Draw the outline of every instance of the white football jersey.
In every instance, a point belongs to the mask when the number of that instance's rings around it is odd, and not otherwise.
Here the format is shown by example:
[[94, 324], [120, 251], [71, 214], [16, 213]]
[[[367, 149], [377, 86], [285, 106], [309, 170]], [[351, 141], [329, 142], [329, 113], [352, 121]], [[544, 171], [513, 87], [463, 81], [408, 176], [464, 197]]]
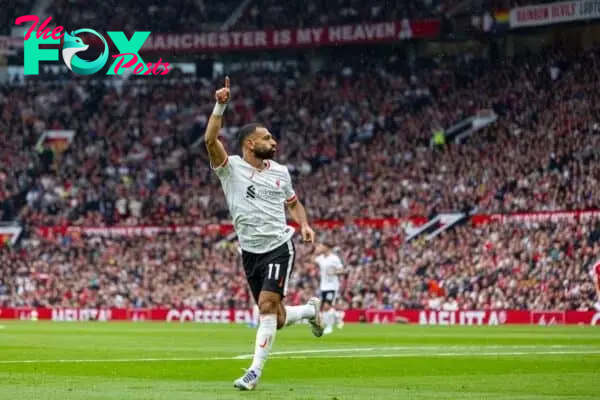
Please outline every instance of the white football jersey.
[[293, 201], [296, 197], [287, 167], [273, 161], [265, 161], [266, 166], [261, 172], [248, 163], [239, 156], [235, 155], [227, 158], [221, 166], [213, 168], [220, 180], [241, 248], [246, 251], [261, 254], [268, 252], [280, 246], [291, 239], [295, 230], [287, 224], [285, 207], [286, 203]]
[[590, 274], [592, 278], [599, 287], [600, 285], [600, 260], [597, 260], [591, 265]]
[[321, 283], [320, 291], [338, 291], [340, 285], [338, 276], [333, 274], [339, 269], [344, 267], [339, 256], [332, 252], [328, 255], [322, 254], [315, 258], [315, 261], [318, 265], [320, 269]]

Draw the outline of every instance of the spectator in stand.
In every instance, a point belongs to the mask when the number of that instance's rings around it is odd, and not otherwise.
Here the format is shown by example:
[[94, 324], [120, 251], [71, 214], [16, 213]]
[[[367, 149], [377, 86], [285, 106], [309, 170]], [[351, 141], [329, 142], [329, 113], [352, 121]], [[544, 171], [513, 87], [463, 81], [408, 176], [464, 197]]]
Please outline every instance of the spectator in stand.
[[235, 27], [236, 30], [260, 29], [300, 28], [315, 26], [354, 24], [365, 22], [376, 22], [400, 20], [406, 18], [411, 19], [431, 16], [439, 13], [442, 9], [438, 1], [429, 2], [423, 1], [406, 1], [388, 2], [379, 0], [367, 2], [362, 2], [354, 0], [338, 0], [336, 5], [321, 0], [301, 1], [292, 0], [285, 4], [272, 0], [254, 0], [246, 9], [244, 14]]
[[[226, 143], [235, 135], [235, 127], [254, 118], [275, 120], [270, 129], [279, 133], [283, 160], [298, 178], [298, 191], [306, 192], [313, 219], [376, 216], [432, 215], [475, 208], [487, 212], [595, 207], [599, 200], [597, 147], [600, 134], [597, 119], [597, 70], [587, 67], [597, 62], [597, 52], [567, 57], [560, 53], [550, 53], [553, 60], [559, 59], [560, 72], [551, 83], [539, 71], [550, 65], [545, 57], [522, 69], [525, 60], [503, 65], [479, 76], [474, 66], [470, 80], [460, 76], [465, 70], [424, 70], [408, 79], [369, 70], [355, 78], [323, 74], [311, 80], [293, 81], [270, 75], [262, 78], [244, 76], [235, 77], [247, 102], [234, 104], [222, 137]], [[192, 144], [205, 123], [211, 81], [198, 81], [193, 85], [166, 85], [160, 82], [127, 81], [119, 88], [92, 86], [81, 80], [57, 88], [34, 84], [29, 92], [6, 87], [3, 113], [24, 118], [34, 112], [24, 105], [35, 100], [38, 112], [26, 122], [12, 118], [10, 130], [2, 130], [10, 146], [5, 150], [8, 158], [20, 157], [19, 166], [5, 173], [5, 193], [14, 194], [15, 183], [30, 188], [21, 220], [34, 225], [81, 224], [187, 224], [215, 222], [229, 218], [215, 180], [208, 170], [203, 152], [195, 152]], [[438, 124], [446, 129], [479, 109], [496, 108], [500, 120], [457, 145], [450, 140], [445, 151], [428, 148], [430, 130]], [[34, 159], [43, 164], [32, 145], [45, 128], [73, 128], [78, 132], [67, 152], [55, 158], [51, 169], [35, 168], [24, 175], [23, 170]], [[360, 94], [373, 85], [381, 96], [363, 100]], [[28, 130], [27, 144], [13, 134], [24, 128]], [[555, 94], [568, 101], [555, 101]], [[207, 102], [195, 99], [196, 92]], [[59, 101], [66, 102], [64, 107], [56, 107]]]
[[175, 0], [167, 3], [155, 0], [140, 2], [129, 0], [111, 0], [94, 3], [94, 7], [90, 7], [88, 2], [81, 0], [52, 0], [46, 14], [52, 17], [59, 24], [65, 27], [68, 32], [83, 28], [96, 29], [100, 31], [123, 31], [130, 34], [136, 31], [146, 30], [159, 33], [181, 33], [197, 31], [199, 27], [208, 26], [210, 22], [224, 22], [236, 5], [235, 1], [224, 0], [218, 3], [227, 10], [225, 15], [211, 12], [216, 8], [209, 3], [201, 2], [190, 0]]
[[2, 4], [3, 11], [0, 15], [0, 36], [6, 35], [10, 36], [11, 28], [14, 24], [15, 19], [20, 16], [30, 14], [31, 9], [35, 3], [35, 1], [29, 0], [7, 0]]
[[[398, 76], [376, 66], [290, 79], [272, 74], [264, 76], [239, 74], [233, 97], [250, 100], [231, 104], [222, 140], [230, 146], [237, 126], [254, 119], [274, 120], [270, 129], [279, 133], [281, 156], [297, 179], [297, 190], [313, 213], [310, 218], [400, 217], [477, 209], [481, 212], [596, 208], [600, 201], [598, 154], [598, 50], [575, 54], [563, 49], [483, 68], [476, 62], [457, 68], [426, 67], [411, 76]], [[130, 80], [94, 85], [85, 78], [49, 81], [49, 75], [18, 86], [4, 86], [0, 92], [0, 138], [3, 142], [0, 181], [3, 218], [17, 217], [27, 227], [74, 225], [187, 225], [226, 221], [228, 217], [215, 177], [209, 172], [204, 154], [193, 146], [210, 110], [213, 82], [185, 77], [176, 82]], [[595, 290], [585, 268], [597, 253], [599, 231], [590, 224], [549, 224], [532, 227], [511, 225], [458, 228], [427, 244], [417, 241], [403, 247], [403, 228], [358, 229], [350, 224], [328, 234], [344, 251], [352, 271], [344, 281], [342, 302], [345, 307], [450, 308], [593, 309]], [[34, 240], [19, 251], [2, 249], [0, 295], [6, 304], [199, 305], [205, 307], [248, 304], [246, 287], [234, 278], [235, 255], [226, 247], [214, 246], [219, 237], [172, 236], [156, 242], [141, 239], [117, 240], [66, 236], [58, 242]], [[500, 119], [456, 145], [449, 135], [445, 150], [429, 148], [429, 133], [439, 124], [447, 133], [456, 122], [492, 108]], [[39, 137], [46, 129], [73, 129], [77, 134], [65, 153], [36, 150]], [[306, 262], [290, 299], [297, 304], [315, 293], [316, 269]], [[102, 259], [101, 254], [114, 254], [114, 259]]]
[[[390, 226], [379, 229], [350, 226], [323, 232], [324, 238], [339, 247], [349, 272], [341, 281], [339, 308], [445, 309], [594, 310], [598, 298], [590, 270], [600, 251], [600, 221], [596, 220], [491, 224], [472, 227], [467, 225], [443, 233], [429, 243], [418, 240], [405, 245], [402, 226]], [[35, 236], [26, 242], [20, 252], [0, 250], [0, 261], [5, 268], [0, 269], [0, 306], [158, 307], [249, 308], [252, 303], [240, 269], [236, 246], [215, 232], [202, 235], [182, 234], [155, 237], [105, 238], [72, 234], [46, 239]], [[311, 263], [311, 250], [298, 247], [298, 272], [290, 283], [289, 302], [299, 305], [318, 292], [318, 267]]]

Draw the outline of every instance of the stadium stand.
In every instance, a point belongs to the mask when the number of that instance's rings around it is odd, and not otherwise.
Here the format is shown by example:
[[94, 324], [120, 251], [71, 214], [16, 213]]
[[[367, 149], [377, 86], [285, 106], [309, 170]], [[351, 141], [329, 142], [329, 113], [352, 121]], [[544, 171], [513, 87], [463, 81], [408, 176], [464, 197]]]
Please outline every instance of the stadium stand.
[[236, 0], [228, 0], [217, 2], [186, 0], [179, 0], [167, 2], [153, 1], [140, 2], [130, 1], [117, 1], [113, 0], [97, 4], [92, 8], [86, 7], [87, 3], [81, 0], [53, 0], [45, 13], [51, 16], [68, 30], [84, 27], [108, 31], [113, 30], [132, 32], [136, 30], [148, 30], [154, 32], [185, 32], [219, 28], [240, 2]]
[[[419, 241], [403, 244], [404, 231], [401, 227], [367, 228], [346, 227], [322, 232], [323, 236], [337, 246], [347, 266], [347, 272], [342, 281], [339, 306], [345, 308], [456, 310], [460, 309], [593, 310], [596, 294], [590, 267], [600, 250], [600, 219], [584, 222], [550, 222], [492, 223], [479, 226], [462, 226], [429, 242]], [[206, 235], [174, 234], [154, 237], [114, 238], [69, 234], [52, 238], [33, 237], [21, 252], [0, 249], [0, 261], [4, 267], [0, 271], [0, 306], [69, 307], [190, 307], [223, 309], [231, 307], [244, 308], [252, 306], [235, 246], [215, 233]], [[298, 267], [287, 299], [290, 304], [301, 304], [318, 290], [318, 271], [310, 259], [311, 246], [298, 245]]]
[[[355, 79], [339, 74], [292, 81], [276, 76], [250, 79], [242, 74], [231, 78], [243, 83], [236, 91], [223, 138], [229, 149], [235, 153], [234, 127], [255, 119], [267, 122], [279, 141], [279, 160], [286, 163], [296, 178], [296, 187], [314, 219], [342, 219], [346, 217], [395, 217], [477, 209], [481, 212], [498, 212], [593, 208], [600, 201], [597, 148], [600, 135], [597, 104], [597, 51], [593, 51], [571, 58], [554, 53], [556, 58], [565, 57], [555, 81], [550, 78], [549, 55], [522, 69], [528, 60], [517, 60], [480, 75], [475, 71], [434, 69], [406, 79], [372, 71]], [[20, 219], [34, 225], [81, 224], [187, 224], [222, 221], [228, 218], [221, 191], [202, 151], [189, 151], [193, 140], [203, 131], [214, 82], [199, 80], [194, 84], [128, 82], [119, 88], [91, 86], [82, 81], [40, 91], [38, 86], [4, 88], [3, 114], [12, 115], [11, 127], [4, 136], [7, 156], [18, 167], [5, 170], [3, 197], [29, 188], [19, 199], [26, 204]], [[471, 134], [459, 145], [449, 139], [442, 149], [430, 145], [432, 133], [439, 127], [446, 129], [483, 110], [495, 110], [499, 121]], [[64, 154], [55, 160], [50, 152], [38, 152], [34, 144], [42, 129], [76, 128], [81, 132]], [[10, 216], [18, 206], [14, 201], [3, 208]], [[31, 133], [23, 137], [9, 133], [22, 129]], [[34, 104], [42, 117], [30, 118]], [[375, 93], [367, 99], [360, 96], [369, 88]], [[33, 159], [38, 167], [23, 173]]]
[[[312, 220], [349, 220], [353, 218], [402, 218], [458, 212], [496, 213], [596, 209], [600, 203], [599, 49], [577, 52], [563, 46], [490, 64], [476, 59], [457, 65], [432, 64], [400, 75], [364, 57], [359, 64], [313, 75], [256, 74], [243, 71], [231, 74], [234, 89], [221, 139], [235, 153], [235, 128], [254, 120], [263, 121], [279, 141], [277, 159], [288, 166]], [[186, 226], [224, 223], [229, 217], [218, 181], [209, 168], [201, 137], [220, 76], [212, 80], [175, 75], [179, 79], [116, 80], [110, 85], [45, 71], [41, 76], [4, 85], [0, 91], [1, 139], [0, 198], [3, 221], [16, 220], [26, 228], [20, 247], [0, 249], [0, 306], [149, 306], [246, 307], [251, 304], [235, 248], [223, 233], [162, 235], [152, 241], [146, 237], [114, 238], [73, 234], [41, 235], [36, 228], [74, 226]], [[562, 224], [551, 220], [537, 223], [461, 225], [427, 242], [420, 237], [407, 243], [405, 225], [376, 228], [347, 226], [318, 232], [335, 243], [348, 266], [340, 306], [361, 308], [562, 309], [594, 309], [595, 288], [588, 266], [600, 252], [600, 226], [595, 219]], [[174, 3], [109, 2], [80, 14], [83, 3], [74, 0], [52, 2], [48, 12], [67, 26], [126, 30], [139, 29], [175, 32], [226, 19], [240, 3], [232, 1], [217, 9], [206, 3], [182, 0]], [[269, 0], [250, 1], [235, 29], [290, 27], [435, 16], [455, 3], [381, 3], [337, 2], [342, 12], [330, 12], [325, 1], [291, 2], [284, 8]], [[316, 292], [316, 269], [309, 261], [310, 245], [299, 248], [299, 266], [289, 300], [297, 305]], [[39, 140], [46, 130], [77, 131], [67, 149], [56, 152]], [[438, 131], [445, 133], [441, 146], [432, 140]]]
[[437, 1], [428, 2], [422, 1], [402, 1], [394, 2], [380, 1], [362, 2], [354, 0], [337, 0], [335, 4], [322, 0], [300, 1], [294, 0], [285, 4], [272, 0], [254, 0], [246, 9], [244, 14], [235, 27], [240, 30], [251, 29], [261, 29], [320, 26], [329, 25], [340, 25], [361, 22], [376, 22], [398, 20], [405, 18], [411, 18], [426, 17], [439, 14], [442, 8]]
[[441, 14], [444, 10], [447, 2], [431, 1], [409, 1], [395, 2], [377, 1], [366, 3], [353, 0], [339, 0], [334, 4], [321, 0], [307, 2], [293, 0], [285, 4], [270, 0], [256, 0], [246, 1], [230, 0], [218, 2], [183, 0], [166, 3], [155, 1], [142, 3], [131, 1], [118, 1], [112, 0], [91, 8], [85, 6], [85, 2], [78, 0], [56, 0], [51, 2], [46, 14], [52, 16], [68, 29], [85, 26], [97, 29], [133, 31], [143, 29], [164, 33], [169, 32], [189, 32], [205, 30], [219, 30], [223, 28], [242, 30], [300, 27], [353, 23], [370, 21], [374, 22], [427, 17]]
[[3, 10], [0, 16], [0, 35], [5, 35], [10, 34], [11, 27], [13, 26], [14, 22], [17, 17], [22, 15], [26, 15], [30, 12], [33, 5], [36, 2], [32, 0], [6, 0], [2, 5]]

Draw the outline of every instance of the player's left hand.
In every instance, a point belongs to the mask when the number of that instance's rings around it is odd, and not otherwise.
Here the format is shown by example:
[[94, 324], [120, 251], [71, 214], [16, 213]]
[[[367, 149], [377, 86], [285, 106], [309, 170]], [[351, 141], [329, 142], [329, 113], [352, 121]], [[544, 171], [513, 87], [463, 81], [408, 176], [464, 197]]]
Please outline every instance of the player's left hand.
[[222, 88], [216, 91], [215, 95], [216, 99], [219, 104], [226, 104], [229, 102], [230, 98], [230, 81], [229, 76], [225, 77], [225, 86]]
[[315, 234], [311, 227], [307, 225], [301, 227], [301, 231], [302, 241], [305, 243], [314, 243]]

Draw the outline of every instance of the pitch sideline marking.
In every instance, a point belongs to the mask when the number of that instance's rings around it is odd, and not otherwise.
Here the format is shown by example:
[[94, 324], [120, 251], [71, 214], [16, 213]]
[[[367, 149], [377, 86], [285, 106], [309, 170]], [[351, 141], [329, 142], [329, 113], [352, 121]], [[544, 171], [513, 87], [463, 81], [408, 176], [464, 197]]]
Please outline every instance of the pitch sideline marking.
[[[525, 356], [548, 355], [587, 355], [600, 354], [600, 350], [576, 350], [570, 351], [567, 350], [563, 351], [537, 351], [529, 352], [525, 351], [497, 352], [485, 352], [475, 353], [467, 352], [421, 353], [408, 353], [386, 354], [370, 354], [348, 355], [330, 355], [326, 358], [404, 358], [415, 357], [428, 358], [451, 357], [490, 357], [513, 356]], [[275, 356], [274, 358], [307, 359], [313, 358], [316, 359], [324, 357], [313, 357], [298, 355], [297, 356], [279, 357]]]
[[[573, 349], [577, 346], [569, 345], [551, 345], [547, 346], [541, 345], [510, 345], [462, 346], [451, 346], [403, 346], [381, 347], [368, 347], [346, 348], [320, 349], [298, 350], [271, 352], [269, 356], [299, 355], [297, 354], [321, 354], [334, 353], [357, 352], [390, 351], [404, 351], [408, 350], [417, 351], [432, 351], [441, 350], [445, 351], [452, 350], [458, 351], [477, 350], [506, 349], [558, 349]], [[254, 354], [245, 354], [233, 357], [235, 359], [241, 359], [252, 358]]]
[[[316, 350], [303, 350], [271, 353], [271, 358], [303, 359], [316, 358], [397, 358], [420, 357], [436, 358], [437, 357], [483, 357], [516, 356], [555, 355], [583, 355], [600, 354], [600, 349], [596, 350], [585, 349], [579, 350], [563, 350], [519, 351], [495, 352], [486, 351], [474, 353], [472, 351], [466, 352], [457, 352], [421, 353], [421, 352], [386, 354], [326, 354], [343, 349], [328, 349]], [[206, 361], [235, 360], [240, 360], [252, 358], [253, 354], [244, 354], [244, 355], [224, 357], [180, 358], [133, 358], [111, 359], [66, 359], [44, 360], [0, 360], [0, 364], [51, 364], [56, 363], [66, 364], [71, 363], [75, 364], [94, 363], [126, 363], [167, 362], [183, 362]], [[385, 350], [390, 348], [358, 348], [362, 351]], [[412, 350], [422, 350], [431, 349], [431, 347], [418, 347], [412, 346]], [[309, 354], [324, 354], [321, 356], [309, 356]], [[343, 350], [350, 351], [350, 349], [344, 349]], [[355, 347], [354, 351], [358, 351]]]

